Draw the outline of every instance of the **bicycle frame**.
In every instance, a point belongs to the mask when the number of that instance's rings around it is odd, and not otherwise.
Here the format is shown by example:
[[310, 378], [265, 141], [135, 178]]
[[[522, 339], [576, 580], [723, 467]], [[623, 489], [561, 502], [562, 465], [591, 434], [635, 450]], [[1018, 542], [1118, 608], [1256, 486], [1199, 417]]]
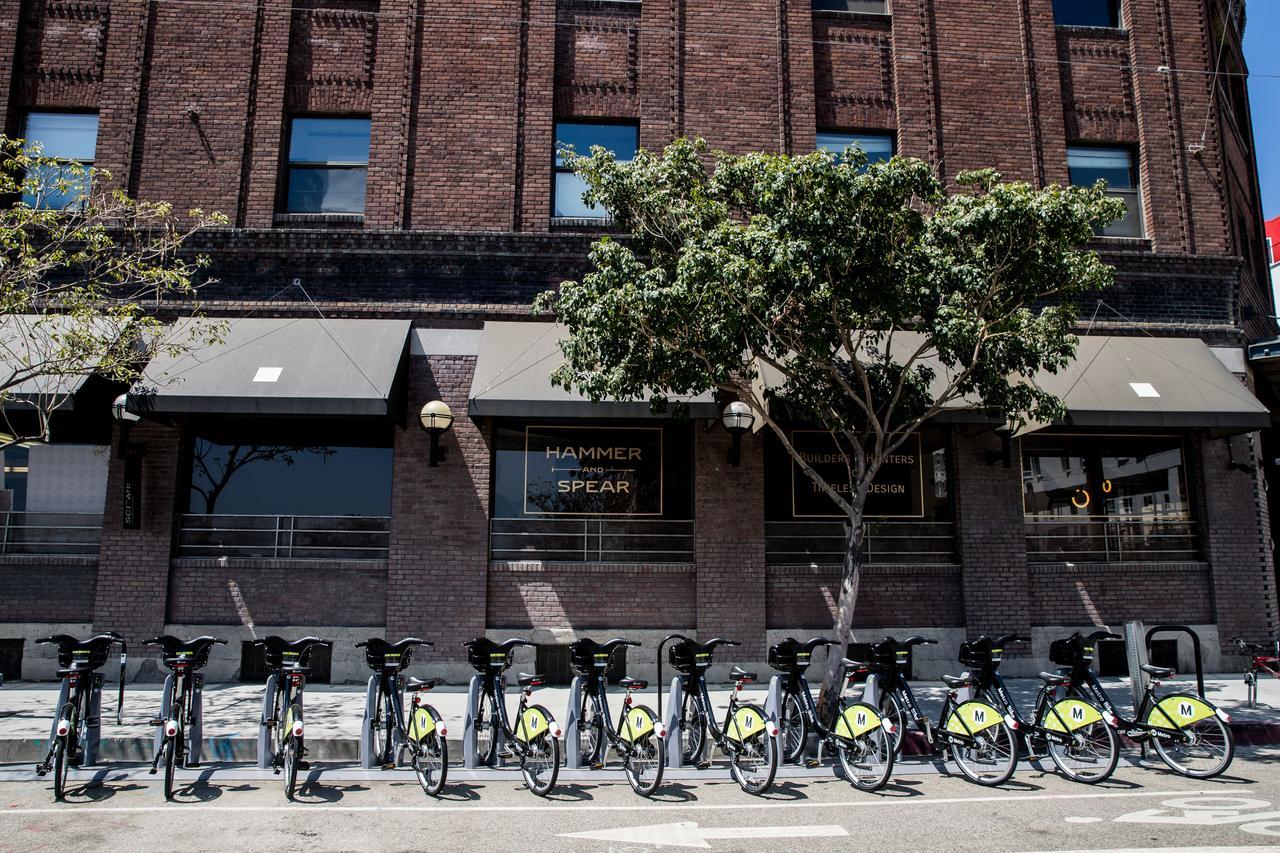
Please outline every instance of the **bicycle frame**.
[[[1089, 669], [1081, 673], [1073, 672], [1069, 689], [1086, 691], [1102, 709], [1112, 715], [1117, 722], [1121, 733], [1133, 740], [1144, 740], [1153, 737], [1168, 741], [1177, 741], [1186, 739], [1178, 725], [1159, 705], [1152, 685], [1147, 685], [1141, 702], [1135, 713], [1135, 719], [1129, 719], [1120, 714], [1094, 673]], [[1168, 723], [1168, 728], [1148, 724], [1142, 721], [1153, 708], [1160, 711]]]
[[[636, 748], [635, 743], [619, 736], [615, 729], [607, 694], [607, 684], [603, 673], [594, 673], [588, 677], [587, 695], [592, 703], [594, 714], [602, 720], [606, 739], [610, 747], [620, 754], [626, 756], [631, 754]], [[632, 690], [628, 688], [624, 703], [623, 720], [627, 719], [626, 709], [632, 705]], [[597, 750], [602, 750], [604, 745], [598, 745]]]
[[[1017, 705], [1014, 701], [1001, 674], [995, 670], [984, 672], [974, 684], [977, 690], [986, 692], [993, 696], [1000, 707], [1017, 722], [1016, 730], [1026, 737], [1035, 735], [1062, 745], [1070, 745], [1073, 741], [1070, 724], [1063, 719], [1052, 703], [1054, 685], [1044, 684], [1036, 696], [1034, 715], [1031, 722], [1023, 718]], [[1061, 731], [1056, 730], [1040, 725], [1040, 721], [1044, 719], [1046, 711], [1052, 714], [1062, 727]], [[1114, 715], [1106, 722], [1110, 724], [1117, 719]]]
[[739, 747], [726, 735], [730, 722], [734, 720], [739, 704], [739, 694], [741, 690], [741, 684], [735, 684], [725, 715], [723, 725], [717, 724], [704, 670], [689, 676], [686, 685], [690, 695], [697, 704], [705, 720], [707, 729], [716, 745], [724, 752], [740, 752]]
[[[492, 701], [503, 739], [516, 751], [519, 757], [524, 757], [528, 750], [528, 739], [521, 736], [525, 730], [525, 711], [528, 706], [528, 701], [532, 694], [532, 687], [520, 689], [520, 697], [516, 713], [517, 727], [511, 725], [506, 703], [506, 682], [505, 673], [490, 673], [485, 674], [484, 692], [488, 693]], [[554, 735], [558, 737], [559, 733], [555, 731]]]
[[965, 729], [967, 733], [956, 733], [948, 731], [943, 724], [948, 718], [949, 714], [959, 706], [954, 689], [948, 689], [936, 727], [921, 710], [909, 683], [895, 666], [892, 672], [877, 670], [877, 674], [883, 677], [881, 694], [893, 694], [901, 698], [905, 703], [907, 712], [915, 722], [924, 735], [930, 747], [937, 750], [940, 744], [968, 747], [976, 743], [968, 726], [961, 716], [956, 718]]
[[[378, 705], [382, 710], [382, 715], [393, 727], [393, 731], [399, 735], [402, 744], [409, 742], [403, 707], [403, 692], [400, 686], [401, 675], [398, 671], [392, 672], [384, 670], [380, 676]], [[397, 748], [390, 738], [386, 746], [386, 750], [380, 757], [382, 765], [393, 763]]]

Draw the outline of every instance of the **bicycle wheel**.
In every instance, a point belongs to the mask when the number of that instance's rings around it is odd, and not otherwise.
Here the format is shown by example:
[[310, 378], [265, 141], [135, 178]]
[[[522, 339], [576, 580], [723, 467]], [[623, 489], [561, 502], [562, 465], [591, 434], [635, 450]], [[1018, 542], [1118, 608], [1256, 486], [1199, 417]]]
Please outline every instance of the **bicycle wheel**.
[[414, 732], [429, 729], [419, 736], [413, 746], [413, 767], [419, 782], [425, 793], [431, 796], [439, 795], [444, 785], [448, 766], [448, 748], [446, 738], [439, 733], [440, 716], [432, 706], [423, 706], [414, 710], [415, 716], [426, 713], [430, 718], [430, 725], [423, 725], [415, 718]]
[[[953, 759], [965, 777], [971, 781], [984, 786], [996, 786], [1006, 783], [1015, 771], [1017, 756], [1017, 744], [1012, 731], [1006, 723], [1001, 722], [972, 736], [971, 743], [966, 744], [953, 741], [950, 746]], [[947, 731], [947, 720], [943, 720], [940, 729]]]
[[681, 741], [683, 764], [696, 764], [703, 754], [706, 738], [706, 719], [696, 698], [692, 693], [687, 693], [683, 696], [679, 734]]
[[296, 787], [297, 777], [302, 751], [301, 738], [290, 736], [286, 742], [284, 758], [284, 780], [286, 799], [293, 800]]
[[[837, 751], [844, 776], [853, 786], [866, 791], [877, 791], [890, 780], [894, 763], [893, 737], [878, 724], [874, 727], [853, 739], [836, 738]], [[869, 706], [863, 706], [869, 714], [876, 711]]]
[[[731, 744], [731, 775], [745, 792], [755, 795], [763, 794], [771, 787], [776, 774], [780, 758], [774, 738], [769, 736], [767, 729], [761, 722], [759, 729], [737, 741], [730, 737], [726, 730], [726, 742]], [[727, 725], [727, 729], [738, 725], [738, 715], [747, 712], [747, 718], [752, 716], [761, 721], [765, 720], [763, 709], [753, 704], [742, 704]]]
[[172, 801], [174, 793], [174, 779], [176, 760], [176, 738], [182, 735], [180, 730], [178, 735], [174, 737], [166, 737], [163, 748], [164, 774], [164, 796], [166, 801]]
[[474, 722], [474, 729], [476, 737], [476, 752], [479, 763], [486, 766], [493, 766], [496, 762], [499, 739], [497, 730], [498, 724], [498, 718], [492, 696], [488, 693], [483, 693], [480, 698], [479, 704]]
[[1104, 720], [1098, 720], [1071, 731], [1071, 744], [1062, 744], [1052, 738], [1047, 739], [1048, 753], [1060, 772], [1069, 779], [1087, 784], [1096, 784], [1109, 778], [1117, 766], [1119, 754], [1119, 739], [1114, 729]]
[[66, 754], [66, 748], [67, 740], [66, 736], [59, 736], [54, 745], [53, 765], [54, 775], [54, 793], [55, 801], [64, 801], [67, 775], [69, 763]]
[[907, 726], [907, 717], [902, 703], [898, 698], [896, 692], [886, 692], [881, 694], [879, 702], [879, 711], [881, 716], [889, 720], [893, 725], [895, 730], [889, 737], [892, 744], [895, 757], [900, 756]]
[[526, 744], [521, 760], [521, 768], [526, 785], [533, 793], [541, 797], [547, 796], [556, 785], [561, 757], [561, 748], [559, 740], [551, 736], [550, 732], [545, 732]]
[[788, 762], [795, 762], [803, 756], [808, 735], [808, 723], [803, 711], [800, 696], [789, 691], [783, 701], [782, 715], [779, 721], [782, 730], [784, 747], [783, 759]]
[[619, 721], [619, 738], [629, 744], [624, 757], [624, 771], [634, 791], [641, 796], [649, 797], [657, 790], [661, 783], [666, 763], [665, 740], [657, 737], [653, 731], [656, 719], [652, 711], [644, 706], [636, 706], [627, 710]]
[[1157, 737], [1153, 737], [1152, 741], [1159, 756], [1174, 771], [1191, 778], [1205, 779], [1214, 777], [1224, 772], [1234, 759], [1234, 737], [1229, 727], [1217, 716], [1213, 715], [1185, 726], [1177, 731], [1185, 738], [1167, 743]]
[[[579, 758], [584, 765], [590, 765], [604, 762], [603, 747], [604, 743], [603, 730], [603, 721], [595, 715], [594, 704], [591, 700], [591, 696], [584, 692], [581, 698], [581, 705], [579, 709], [578, 732]], [[597, 759], [597, 751], [601, 753]]]

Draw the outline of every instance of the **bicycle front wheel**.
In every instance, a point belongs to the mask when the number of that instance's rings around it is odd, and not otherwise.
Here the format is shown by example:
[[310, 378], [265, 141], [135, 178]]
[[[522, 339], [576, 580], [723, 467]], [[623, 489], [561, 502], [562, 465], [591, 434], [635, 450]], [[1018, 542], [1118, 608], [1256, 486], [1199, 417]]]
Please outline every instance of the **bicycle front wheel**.
[[481, 695], [474, 723], [474, 728], [476, 739], [476, 754], [479, 763], [486, 766], [493, 766], [496, 762], [499, 739], [497, 732], [498, 724], [498, 718], [492, 696], [486, 692]]
[[521, 767], [526, 785], [533, 793], [541, 797], [547, 796], [555, 786], [561, 759], [561, 743], [548, 732], [535, 739], [527, 744], [521, 762]]
[[739, 731], [750, 731], [753, 726], [750, 719], [763, 721], [765, 717], [762, 707], [744, 703], [726, 724], [726, 739], [731, 745], [731, 774], [743, 790], [754, 795], [764, 794], [770, 788], [775, 778], [780, 759], [779, 751], [774, 740], [769, 734], [762, 722], [759, 729], [739, 740], [730, 736], [730, 731], [737, 727]]
[[166, 801], [172, 801], [174, 794], [174, 780], [176, 760], [176, 737], [167, 737], [163, 746], [164, 776], [164, 796]]
[[[598, 763], [603, 763], [605, 757], [603, 753], [603, 721], [595, 716], [593, 699], [585, 690], [581, 697], [581, 707], [579, 708], [578, 733], [579, 759], [582, 763], [589, 766]], [[597, 751], [601, 753], [597, 758]]]
[[54, 791], [55, 801], [64, 801], [69, 763], [67, 756], [67, 736], [60, 736], [55, 743], [53, 760], [54, 780]]
[[681, 740], [683, 764], [694, 764], [699, 761], [704, 750], [706, 735], [706, 719], [695, 696], [687, 691], [683, 698], [681, 711], [679, 736]]
[[1157, 737], [1152, 738], [1156, 751], [1162, 760], [1174, 771], [1191, 778], [1205, 779], [1214, 777], [1224, 772], [1234, 759], [1234, 737], [1229, 727], [1218, 716], [1214, 715], [1188, 725], [1178, 730], [1181, 739], [1167, 743]]
[[[876, 725], [853, 739], [836, 738], [837, 751], [844, 776], [853, 786], [866, 791], [876, 791], [883, 787], [891, 778], [894, 762], [893, 737], [880, 725]], [[875, 714], [875, 710], [868, 705], [863, 706], [869, 715]]]
[[296, 788], [297, 777], [302, 751], [302, 745], [299, 738], [291, 736], [286, 741], [284, 760], [284, 780], [286, 799], [293, 800]]
[[[426, 731], [417, 737], [413, 747], [413, 767], [418, 780], [425, 793], [431, 796], [439, 795], [444, 785], [448, 766], [448, 748], [446, 738], [440, 734], [440, 716], [431, 705], [415, 709], [414, 730], [410, 736], [420, 731]], [[419, 716], [424, 714], [430, 716], [430, 722], [421, 720]]]
[[1047, 744], [1050, 757], [1060, 772], [1069, 779], [1087, 784], [1096, 784], [1109, 778], [1117, 766], [1119, 754], [1119, 739], [1114, 729], [1102, 719], [1071, 732], [1071, 743], [1063, 744], [1049, 737]]
[[[967, 743], [952, 742], [951, 751], [953, 759], [963, 775], [971, 781], [984, 786], [998, 786], [1008, 781], [1015, 771], [1017, 756], [1017, 744], [1012, 731], [1004, 721], [973, 735]], [[946, 731], [946, 721], [942, 721], [942, 730]]]
[[788, 692], [784, 700], [780, 722], [783, 735], [784, 749], [783, 759], [788, 762], [795, 762], [803, 756], [808, 735], [808, 723], [803, 711], [801, 699], [797, 694]]
[[636, 706], [625, 711], [619, 722], [618, 738], [627, 743], [627, 750], [624, 756], [624, 771], [634, 791], [641, 796], [648, 797], [655, 793], [661, 783], [666, 763], [665, 740], [657, 737], [654, 731], [656, 718], [651, 710], [644, 706]]
[[894, 732], [889, 736], [895, 757], [900, 756], [907, 726], [907, 716], [903, 708], [903, 704], [894, 692], [883, 692], [880, 698], [879, 705], [880, 715], [890, 721], [894, 727]]

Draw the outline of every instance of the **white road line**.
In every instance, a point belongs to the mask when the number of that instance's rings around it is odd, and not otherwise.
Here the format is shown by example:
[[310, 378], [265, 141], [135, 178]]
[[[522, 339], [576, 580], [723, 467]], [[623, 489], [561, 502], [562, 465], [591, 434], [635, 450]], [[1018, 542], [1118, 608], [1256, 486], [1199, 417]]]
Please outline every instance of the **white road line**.
[[804, 809], [891, 807], [895, 808], [984, 803], [1026, 803], [1069, 800], [1124, 799], [1159, 797], [1207, 795], [1212, 791], [1163, 791], [1137, 792], [1122, 791], [1071, 794], [1025, 795], [1011, 794], [975, 797], [889, 799], [821, 802], [761, 801], [738, 804], [706, 804], [658, 803], [627, 805], [607, 805], [575, 803], [516, 806], [427, 804], [415, 806], [353, 806], [325, 803], [310, 804], [300, 801], [290, 805], [266, 806], [215, 805], [200, 803], [177, 803], [153, 806], [98, 806], [92, 803], [73, 803], [60, 807], [18, 808], [0, 809], [0, 816], [95, 813], [212, 812], [261, 813], [320, 811], [355, 813], [416, 812], [572, 812], [739, 811], [794, 808]]

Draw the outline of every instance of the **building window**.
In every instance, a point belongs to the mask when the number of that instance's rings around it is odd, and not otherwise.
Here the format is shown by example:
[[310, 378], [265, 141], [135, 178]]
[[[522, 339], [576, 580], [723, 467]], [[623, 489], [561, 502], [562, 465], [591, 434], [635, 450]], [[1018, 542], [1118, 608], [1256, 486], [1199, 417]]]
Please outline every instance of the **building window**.
[[879, 133], [859, 133], [824, 131], [819, 131], [816, 135], [817, 150], [826, 150], [840, 156], [851, 147], [858, 147], [865, 153], [869, 164], [887, 161], [896, 154], [896, 142], [893, 134]]
[[1075, 186], [1092, 186], [1100, 179], [1106, 181], [1108, 195], [1124, 200], [1128, 210], [1121, 219], [1101, 229], [1099, 233], [1105, 236], [1128, 237], [1141, 237], [1145, 234], [1143, 222], [1141, 197], [1132, 149], [1125, 147], [1073, 146], [1068, 148], [1069, 181]]
[[318, 214], [362, 214], [364, 209], [371, 121], [367, 118], [297, 117], [291, 121], [286, 208], [287, 213]]
[[[80, 203], [90, 190], [90, 175], [88, 170], [94, 164], [99, 116], [95, 113], [72, 113], [30, 112], [27, 117], [23, 135], [29, 152], [40, 156], [70, 163], [75, 162], [87, 169], [82, 177], [70, 174], [72, 170], [54, 165], [43, 167], [36, 179], [35, 192], [24, 191], [23, 202], [30, 207], [44, 209], [64, 209]], [[59, 182], [67, 182], [68, 186], [59, 189]]]
[[1121, 27], [1120, 14], [1120, 0], [1054, 0], [1053, 4], [1055, 20], [1057, 25], [1111, 28]]
[[638, 146], [638, 127], [633, 124], [612, 124], [569, 122], [557, 122], [555, 128], [554, 192], [553, 216], [559, 218], [607, 218], [608, 212], [597, 206], [585, 204], [582, 197], [587, 188], [586, 182], [565, 165], [564, 152], [568, 150], [581, 155], [588, 155], [592, 147], [601, 146], [612, 153], [619, 162], [629, 162], [634, 156]]
[[1051, 435], [1022, 438], [1022, 467], [1025, 515], [1028, 526], [1028, 548], [1031, 559], [1084, 561], [1161, 560], [1192, 559], [1196, 554], [1196, 541], [1180, 436]]
[[850, 12], [872, 14], [889, 14], [889, 0], [812, 0], [812, 10], [822, 11]]

